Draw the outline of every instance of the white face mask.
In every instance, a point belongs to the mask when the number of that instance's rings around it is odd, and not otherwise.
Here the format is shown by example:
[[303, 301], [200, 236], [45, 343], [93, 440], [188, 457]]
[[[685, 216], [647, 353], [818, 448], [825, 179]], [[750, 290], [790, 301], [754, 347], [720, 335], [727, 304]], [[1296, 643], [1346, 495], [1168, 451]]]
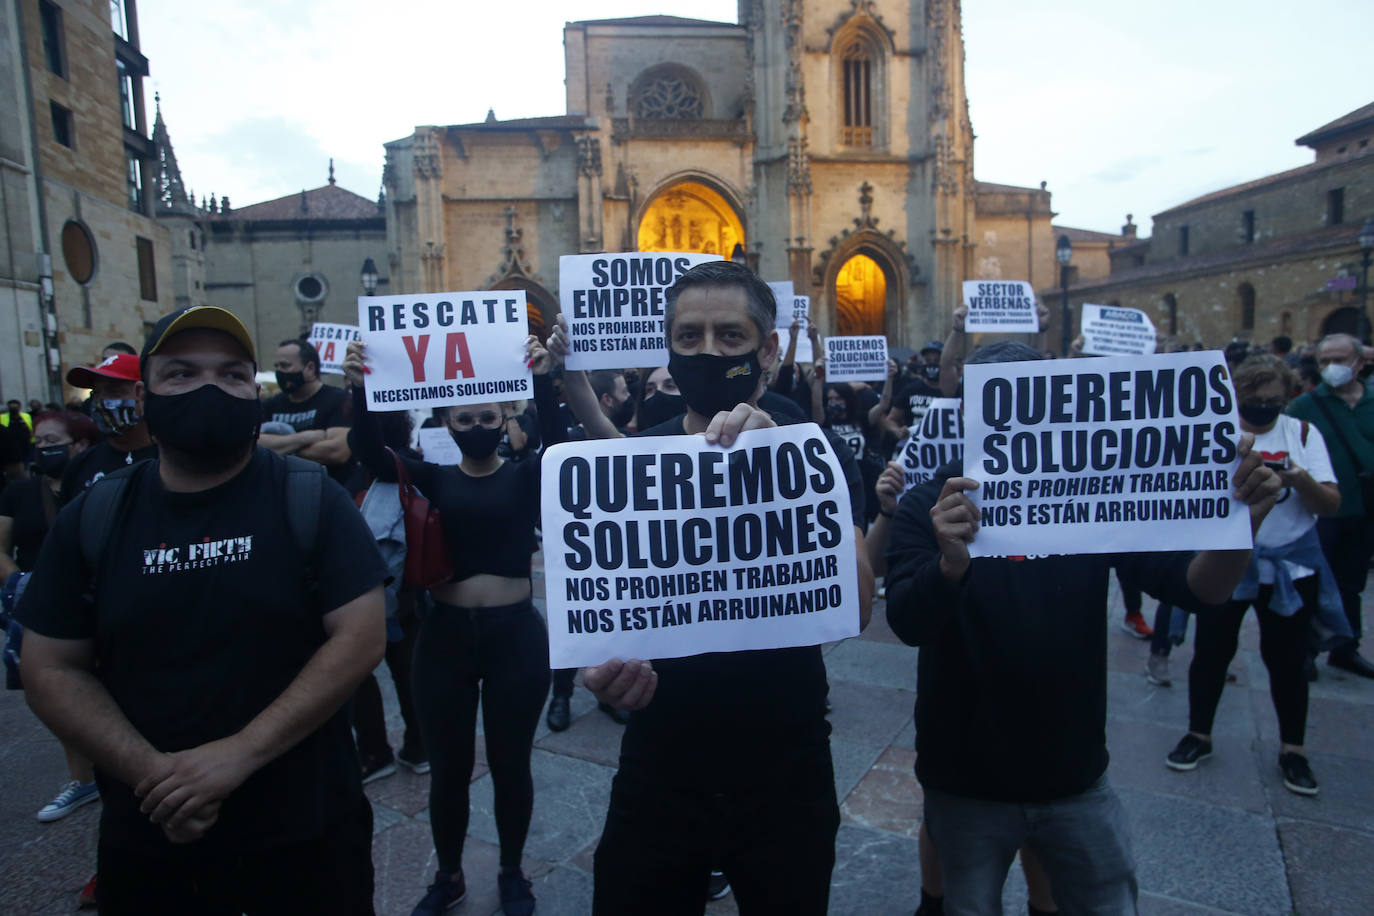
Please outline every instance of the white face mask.
[[1330, 388], [1339, 388], [1350, 382], [1354, 376], [1352, 367], [1342, 364], [1331, 363], [1321, 370], [1322, 379]]

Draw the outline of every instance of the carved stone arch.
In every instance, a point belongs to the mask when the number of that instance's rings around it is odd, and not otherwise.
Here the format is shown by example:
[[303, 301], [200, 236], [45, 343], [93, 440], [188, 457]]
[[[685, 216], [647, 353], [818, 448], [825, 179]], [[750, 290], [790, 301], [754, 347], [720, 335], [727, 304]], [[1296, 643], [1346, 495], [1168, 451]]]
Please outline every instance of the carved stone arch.
[[640, 73], [631, 84], [627, 96], [627, 110], [632, 118], [655, 120], [698, 120], [712, 117], [712, 103], [705, 82], [695, 70], [685, 65], [676, 63], [663, 63], [651, 67]]
[[841, 14], [834, 23], [826, 29], [828, 40], [825, 50], [830, 53], [843, 48], [845, 42], [860, 34], [868, 36], [885, 55], [896, 53], [895, 32], [886, 26], [876, 4], [870, 0], [852, 0], [853, 5], [851, 9]]
[[[817, 317], [821, 327], [832, 333], [840, 333], [840, 317], [838, 313], [837, 284], [842, 270], [857, 255], [862, 255], [872, 260], [882, 272], [885, 283], [882, 332], [886, 335], [891, 346], [905, 345], [906, 305], [912, 287], [917, 284], [918, 270], [902, 244], [875, 228], [868, 227], [852, 232], [847, 231], [842, 239], [832, 239], [832, 246], [822, 256], [813, 276], [820, 281], [820, 313]], [[817, 311], [813, 297], [813, 313]]]
[[[635, 250], [673, 250], [694, 251], [709, 250], [692, 244], [659, 246], [645, 246], [638, 243], [645, 223], [676, 189], [686, 194], [697, 194], [696, 188], [705, 189], [709, 194], [701, 196], [719, 198], [711, 201], [715, 206], [728, 208], [732, 230], [738, 233], [739, 238], [717, 241], [712, 252], [718, 254], [724, 259], [728, 259], [735, 244], [741, 244], [748, 248], [749, 229], [742, 194], [725, 180], [701, 170], [689, 169], [676, 172], [659, 181], [640, 201], [632, 214], [629, 235], [635, 242]], [[683, 236], [690, 244], [690, 227], [685, 227]]]

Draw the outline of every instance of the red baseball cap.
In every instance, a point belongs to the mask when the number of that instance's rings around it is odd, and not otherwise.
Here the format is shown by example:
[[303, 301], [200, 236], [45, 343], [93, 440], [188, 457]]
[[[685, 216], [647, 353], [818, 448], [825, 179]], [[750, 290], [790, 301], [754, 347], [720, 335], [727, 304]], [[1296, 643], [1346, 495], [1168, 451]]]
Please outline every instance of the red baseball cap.
[[141, 378], [139, 357], [131, 354], [118, 353], [110, 356], [94, 367], [75, 367], [68, 372], [66, 379], [68, 384], [81, 388], [89, 389], [95, 387], [97, 378], [105, 378], [123, 381], [137, 381]]

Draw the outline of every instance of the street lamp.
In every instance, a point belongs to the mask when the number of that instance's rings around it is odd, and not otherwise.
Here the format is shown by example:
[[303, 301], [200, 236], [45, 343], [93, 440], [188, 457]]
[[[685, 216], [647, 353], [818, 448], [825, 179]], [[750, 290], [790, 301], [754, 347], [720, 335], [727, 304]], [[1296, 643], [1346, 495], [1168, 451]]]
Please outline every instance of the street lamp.
[[370, 297], [375, 295], [378, 284], [378, 276], [377, 269], [373, 260], [369, 257], [364, 260], [361, 273], [361, 283], [366, 295]]
[[1069, 302], [1069, 263], [1072, 257], [1072, 245], [1067, 235], [1060, 235], [1056, 247], [1056, 257], [1061, 267], [1060, 273], [1062, 296], [1061, 335], [1061, 357], [1067, 356], [1070, 350], [1072, 338], [1071, 312]]
[[1358, 238], [1360, 248], [1362, 253], [1361, 266], [1362, 271], [1361, 288], [1361, 322], [1362, 340], [1365, 344], [1370, 342], [1370, 320], [1367, 309], [1368, 299], [1369, 268], [1371, 264], [1371, 256], [1374, 251], [1374, 218], [1364, 220]]

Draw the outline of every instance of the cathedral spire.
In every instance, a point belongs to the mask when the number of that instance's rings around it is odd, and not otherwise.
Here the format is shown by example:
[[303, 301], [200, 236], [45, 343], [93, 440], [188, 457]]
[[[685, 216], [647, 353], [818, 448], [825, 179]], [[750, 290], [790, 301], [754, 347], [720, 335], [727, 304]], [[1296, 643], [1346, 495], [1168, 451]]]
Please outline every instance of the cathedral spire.
[[333, 187], [336, 183], [334, 161], [333, 156], [329, 160], [329, 171], [328, 184]]
[[157, 207], [159, 211], [192, 213], [194, 209], [187, 194], [160, 105], [160, 93], [155, 93], [155, 121], [152, 138], [157, 154]]

